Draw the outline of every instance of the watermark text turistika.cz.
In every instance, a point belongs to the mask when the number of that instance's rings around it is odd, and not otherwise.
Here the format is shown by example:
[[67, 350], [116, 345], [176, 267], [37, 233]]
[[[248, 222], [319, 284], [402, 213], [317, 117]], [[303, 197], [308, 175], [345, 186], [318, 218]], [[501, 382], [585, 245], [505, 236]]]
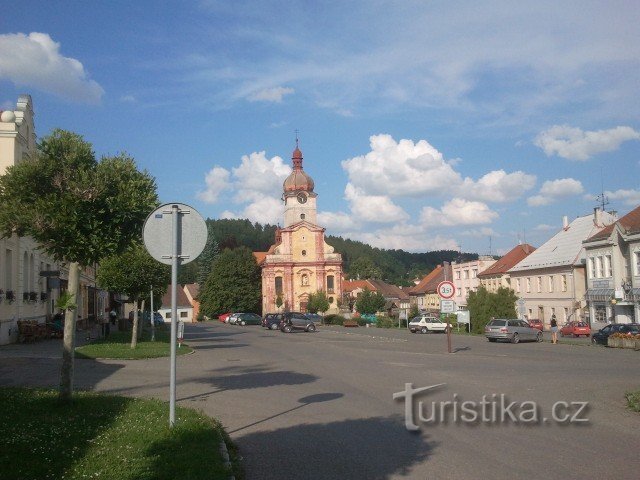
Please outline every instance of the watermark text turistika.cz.
[[549, 418], [543, 414], [541, 408], [534, 401], [509, 401], [505, 394], [497, 394], [483, 395], [479, 401], [469, 400], [462, 400], [455, 392], [450, 400], [425, 402], [416, 398], [419, 394], [442, 387], [445, 383], [424, 387], [414, 388], [412, 383], [405, 383], [405, 390], [393, 394], [393, 399], [398, 400], [404, 399], [404, 412], [406, 429], [414, 431], [420, 429], [419, 424], [504, 424], [508, 423], [533, 425], [550, 421], [561, 424], [582, 424], [590, 422], [586, 415], [588, 411], [588, 402], [574, 401], [557, 401], [551, 406]]

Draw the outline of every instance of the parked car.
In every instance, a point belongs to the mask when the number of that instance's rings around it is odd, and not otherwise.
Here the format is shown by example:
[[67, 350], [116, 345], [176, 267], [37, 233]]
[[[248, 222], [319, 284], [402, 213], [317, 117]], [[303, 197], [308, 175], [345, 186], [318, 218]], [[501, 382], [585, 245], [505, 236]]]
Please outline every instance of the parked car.
[[507, 340], [513, 343], [518, 343], [526, 340], [542, 342], [543, 338], [542, 332], [535, 328], [532, 328], [528, 323], [523, 320], [515, 319], [493, 319], [485, 326], [485, 337], [491, 342], [495, 342], [498, 340]]
[[580, 335], [584, 335], [588, 338], [591, 334], [591, 330], [588, 324], [583, 322], [573, 321], [564, 325], [560, 330], [561, 336], [567, 336], [572, 335], [575, 337], [579, 337]]
[[314, 332], [316, 329], [315, 323], [308, 317], [304, 314], [299, 312], [287, 312], [282, 315], [282, 319], [280, 323], [280, 329], [282, 332], [289, 333], [293, 330], [303, 330], [309, 332]]
[[610, 324], [604, 327], [596, 332], [592, 334], [592, 343], [594, 344], [607, 345], [608, 338], [611, 334], [616, 333], [625, 333], [640, 334], [640, 324], [634, 323], [629, 324]]
[[280, 323], [282, 319], [282, 314], [278, 313], [271, 313], [265, 315], [262, 319], [262, 326], [269, 329], [274, 330], [280, 328]]
[[527, 322], [531, 327], [536, 329], [542, 332], [544, 328], [544, 325], [542, 321], [538, 319], [529, 319]]
[[235, 324], [244, 326], [247, 325], [261, 325], [261, 316], [254, 313], [240, 313], [237, 317]]
[[233, 313], [229, 312], [225, 312], [227, 313], [220, 314], [218, 317], [219, 321], [223, 323], [229, 323], [228, 317]]
[[316, 324], [322, 324], [323, 322], [323, 316], [317, 313], [305, 313], [306, 316]]
[[226, 323], [232, 324], [236, 324], [238, 317], [242, 312], [237, 312], [239, 313], [232, 313], [232, 314], [228, 316]]
[[446, 332], [447, 323], [436, 317], [428, 315], [422, 315], [413, 318], [409, 323], [409, 330], [413, 333], [417, 333]]

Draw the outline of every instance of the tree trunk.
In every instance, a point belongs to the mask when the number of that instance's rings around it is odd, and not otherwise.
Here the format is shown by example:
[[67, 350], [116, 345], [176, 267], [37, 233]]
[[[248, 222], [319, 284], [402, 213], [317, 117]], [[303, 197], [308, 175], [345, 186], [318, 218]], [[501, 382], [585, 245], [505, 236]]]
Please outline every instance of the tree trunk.
[[[64, 402], [71, 401], [73, 390], [74, 362], [75, 338], [77, 312], [76, 309], [66, 309], [65, 314], [65, 319], [63, 343], [62, 361], [60, 378], [59, 399]], [[76, 261], [69, 264], [69, 270], [68, 291], [71, 295], [71, 302], [77, 305], [77, 297], [79, 282], [79, 265]]]
[[136, 299], [135, 303], [135, 307], [133, 319], [132, 331], [131, 346], [130, 344], [131, 349], [135, 349], [137, 345], [138, 336], [137, 334], [139, 318], [138, 317], [138, 311], [140, 307], [140, 301]]
[[[144, 322], [142, 318], [139, 322], [138, 335], [138, 341], [141, 341], [142, 339], [144, 327]], [[143, 319], [144, 317], [145, 303], [145, 299], [141, 301], [141, 306], [140, 311], [143, 312]]]

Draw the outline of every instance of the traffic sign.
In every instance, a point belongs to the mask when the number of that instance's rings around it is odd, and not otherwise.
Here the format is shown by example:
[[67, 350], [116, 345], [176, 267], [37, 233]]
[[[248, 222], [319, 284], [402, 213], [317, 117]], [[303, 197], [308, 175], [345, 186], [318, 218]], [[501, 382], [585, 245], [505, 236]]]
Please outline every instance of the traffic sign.
[[437, 289], [437, 293], [441, 299], [450, 299], [454, 297], [455, 293], [455, 288], [454, 284], [450, 281], [443, 281], [438, 284]]
[[455, 308], [455, 302], [452, 300], [441, 300], [440, 303], [440, 309], [441, 313], [453, 313], [456, 311]]

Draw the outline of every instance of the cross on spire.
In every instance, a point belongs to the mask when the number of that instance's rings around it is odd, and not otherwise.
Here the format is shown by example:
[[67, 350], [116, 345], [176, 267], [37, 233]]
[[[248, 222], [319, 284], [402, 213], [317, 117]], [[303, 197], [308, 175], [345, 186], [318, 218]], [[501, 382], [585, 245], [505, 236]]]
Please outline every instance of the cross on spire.
[[298, 129], [295, 129], [295, 134], [296, 148], [299, 148], [299, 144], [298, 133], [299, 133]]

